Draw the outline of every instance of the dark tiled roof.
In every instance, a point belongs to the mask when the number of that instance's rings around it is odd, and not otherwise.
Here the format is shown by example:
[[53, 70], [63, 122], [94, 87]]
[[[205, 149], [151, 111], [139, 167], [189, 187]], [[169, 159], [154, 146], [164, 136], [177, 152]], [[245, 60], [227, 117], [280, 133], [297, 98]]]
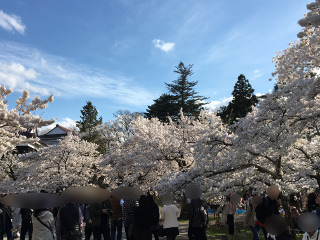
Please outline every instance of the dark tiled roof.
[[19, 131], [18, 134], [22, 136], [24, 136], [28, 138], [34, 137], [34, 133], [32, 133], [29, 131]]
[[41, 135], [38, 137], [42, 140], [43, 139], [50, 139], [61, 138], [67, 136], [67, 132], [66, 134], [54, 134], [46, 135], [48, 134], [42, 135]]

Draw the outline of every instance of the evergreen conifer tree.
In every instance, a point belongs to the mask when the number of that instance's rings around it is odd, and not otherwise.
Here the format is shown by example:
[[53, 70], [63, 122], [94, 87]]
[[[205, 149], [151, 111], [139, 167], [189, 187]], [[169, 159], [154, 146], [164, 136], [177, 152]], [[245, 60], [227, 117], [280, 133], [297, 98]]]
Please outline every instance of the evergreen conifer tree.
[[165, 122], [168, 120], [168, 116], [175, 120], [177, 112], [176, 105], [175, 97], [169, 94], [165, 94], [167, 93], [161, 95], [158, 99], [154, 100], [154, 104], [150, 106], [149, 105], [147, 111], [145, 114], [146, 117], [150, 119], [150, 118], [157, 117], [160, 121]]
[[240, 74], [232, 92], [233, 100], [226, 106], [221, 107], [219, 113], [218, 111], [218, 115], [222, 118], [223, 122], [229, 125], [233, 124], [238, 118], [242, 118], [246, 116], [248, 112], [252, 112], [252, 106], [256, 105], [258, 101], [257, 97], [254, 94], [254, 90], [249, 82], [243, 74]]
[[79, 129], [79, 133], [82, 134], [82, 139], [91, 142], [98, 144], [98, 146], [97, 150], [101, 153], [105, 153], [105, 146], [104, 142], [99, 133], [97, 130], [97, 126], [102, 124], [102, 119], [101, 115], [98, 119], [98, 112], [95, 106], [94, 107], [91, 101], [87, 101], [86, 104], [81, 111], [82, 116], [80, 116], [81, 120], [76, 122], [78, 123], [76, 125]]
[[197, 95], [199, 92], [195, 92], [194, 88], [198, 82], [196, 81], [189, 81], [188, 78], [193, 75], [192, 64], [187, 66], [181, 61], [174, 71], [176, 73], [180, 76], [170, 84], [165, 82], [169, 91], [169, 94], [162, 94], [158, 99], [154, 100], [154, 104], [148, 107], [145, 114], [148, 118], [155, 117], [162, 121], [166, 122], [169, 115], [174, 121], [178, 119], [180, 114], [180, 110], [181, 108], [186, 116], [198, 116], [201, 110], [206, 103], [203, 101], [208, 98]]

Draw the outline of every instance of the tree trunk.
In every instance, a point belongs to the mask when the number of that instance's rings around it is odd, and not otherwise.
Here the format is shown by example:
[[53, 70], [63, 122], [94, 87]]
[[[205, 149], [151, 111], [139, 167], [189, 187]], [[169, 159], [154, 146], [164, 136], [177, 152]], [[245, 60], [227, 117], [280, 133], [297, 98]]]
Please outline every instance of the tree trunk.
[[187, 201], [187, 198], [184, 196], [183, 196], [181, 204], [181, 211], [179, 219], [182, 220], [188, 220], [188, 209], [189, 205]]
[[286, 222], [290, 229], [290, 232], [292, 239], [296, 240], [296, 235], [294, 229], [295, 229], [294, 226], [293, 217], [292, 219], [290, 208], [290, 201], [289, 196], [287, 196], [281, 195], [281, 198], [282, 206], [285, 212], [285, 216]]

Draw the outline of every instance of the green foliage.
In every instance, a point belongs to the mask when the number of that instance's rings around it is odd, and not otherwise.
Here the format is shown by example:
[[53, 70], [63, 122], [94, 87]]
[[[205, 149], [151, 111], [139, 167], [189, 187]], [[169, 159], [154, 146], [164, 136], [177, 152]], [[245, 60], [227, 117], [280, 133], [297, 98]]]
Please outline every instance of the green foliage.
[[102, 124], [102, 117], [98, 118], [98, 112], [95, 106], [94, 107], [91, 101], [87, 101], [86, 104], [81, 111], [82, 116], [80, 116], [81, 120], [76, 122], [78, 123], [76, 125], [79, 129], [81, 134], [82, 133], [89, 133], [89, 135], [93, 133], [98, 125]]
[[160, 121], [165, 122], [168, 120], [168, 116], [169, 116], [174, 119], [177, 113], [176, 101], [174, 96], [165, 93], [161, 95], [158, 99], [154, 100], [154, 104], [150, 106], [149, 105], [147, 111], [145, 114], [146, 117], [150, 119], [151, 118], [157, 117]]
[[105, 142], [97, 130], [97, 126], [101, 125], [102, 123], [102, 117], [98, 117], [98, 112], [95, 106], [94, 107], [91, 101], [87, 101], [86, 104], [81, 111], [82, 116], [80, 116], [81, 120], [76, 122], [76, 126], [79, 128], [79, 132], [83, 135], [82, 139], [87, 141], [89, 142], [96, 143], [98, 146], [97, 150], [101, 153], [106, 153]]
[[174, 71], [176, 73], [180, 76], [170, 84], [166, 83], [169, 93], [170, 94], [162, 94], [158, 99], [154, 100], [154, 104], [148, 107], [146, 111], [145, 116], [149, 118], [156, 117], [161, 121], [166, 122], [168, 119], [169, 115], [174, 121], [178, 119], [180, 114], [180, 110], [181, 108], [186, 116], [198, 116], [201, 110], [206, 103], [204, 101], [206, 97], [199, 96], [197, 92], [195, 92], [194, 88], [198, 82], [188, 81], [188, 78], [193, 75], [192, 65], [185, 66], [181, 61]]
[[256, 105], [258, 101], [257, 97], [254, 94], [254, 90], [249, 82], [245, 77], [243, 74], [240, 74], [232, 92], [233, 100], [226, 106], [221, 107], [219, 111], [218, 112], [218, 116], [220, 116], [224, 123], [228, 124], [229, 125], [233, 124], [238, 118], [242, 118], [246, 116], [247, 114], [248, 113], [252, 111], [252, 106]]

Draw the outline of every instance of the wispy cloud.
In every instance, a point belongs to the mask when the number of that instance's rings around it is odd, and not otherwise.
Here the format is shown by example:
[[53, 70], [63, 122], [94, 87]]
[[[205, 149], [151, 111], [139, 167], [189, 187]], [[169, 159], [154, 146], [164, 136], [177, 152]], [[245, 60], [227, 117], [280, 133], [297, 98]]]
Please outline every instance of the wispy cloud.
[[165, 42], [159, 39], [155, 39], [152, 41], [155, 47], [161, 49], [161, 50], [166, 52], [167, 54], [168, 52], [173, 50], [175, 46], [175, 43], [167, 42]]
[[92, 69], [85, 65], [81, 65], [73, 62], [69, 59], [44, 53], [36, 49], [8, 42], [0, 42], [0, 84], [5, 84], [17, 91], [21, 91], [26, 88], [32, 93], [34, 93], [45, 96], [45, 95], [54, 94], [63, 98], [89, 97], [104, 98], [136, 106], [141, 106], [151, 103], [154, 96], [131, 78], [119, 74], [115, 74], [96, 69]]
[[225, 98], [219, 101], [211, 101], [209, 104], [205, 105], [205, 107], [215, 112], [222, 106], [224, 106], [228, 105], [229, 102], [232, 101], [233, 97], [228, 97], [230, 98]]
[[33, 68], [27, 69], [22, 65], [18, 63], [13, 63], [9, 64], [1, 62], [0, 63], [0, 83], [5, 85], [5, 86], [16, 90], [20, 92], [26, 89], [27, 89], [31, 92], [37, 94], [45, 95], [49, 95], [49, 93], [48, 89], [41, 87], [36, 84], [32, 84], [35, 79], [36, 81], [37, 75], [35, 71]]
[[24, 34], [26, 27], [22, 22], [20, 17], [12, 14], [11, 15], [7, 14], [1, 10], [0, 11], [0, 27], [8, 31], [14, 32], [16, 31], [21, 34]]
[[259, 78], [259, 77], [263, 76], [263, 75], [260, 70], [254, 70], [253, 75], [253, 79]]

